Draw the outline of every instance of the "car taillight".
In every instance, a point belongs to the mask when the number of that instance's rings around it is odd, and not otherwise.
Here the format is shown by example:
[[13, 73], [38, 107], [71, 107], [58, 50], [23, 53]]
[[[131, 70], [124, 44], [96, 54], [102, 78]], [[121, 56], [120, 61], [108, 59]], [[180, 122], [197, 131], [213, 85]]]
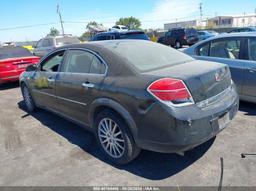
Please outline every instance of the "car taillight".
[[176, 106], [180, 106], [192, 104], [194, 103], [193, 99], [188, 89], [183, 81], [178, 79], [168, 78], [164, 78], [156, 81], [151, 84], [148, 88], [148, 92], [152, 94], [155, 97], [162, 102], [163, 102], [168, 105]]

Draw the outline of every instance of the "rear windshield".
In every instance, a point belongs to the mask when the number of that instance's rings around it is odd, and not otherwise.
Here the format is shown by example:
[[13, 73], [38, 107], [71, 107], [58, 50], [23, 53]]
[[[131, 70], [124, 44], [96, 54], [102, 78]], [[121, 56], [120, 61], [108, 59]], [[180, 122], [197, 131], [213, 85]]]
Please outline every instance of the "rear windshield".
[[24, 48], [20, 47], [2, 47], [4, 48], [0, 48], [0, 59], [16, 58], [17, 57], [26, 57], [33, 56], [31, 52], [28, 50]]
[[65, 45], [72, 44], [76, 44], [80, 42], [78, 38], [76, 37], [63, 37], [59, 38], [56, 38], [56, 44], [59, 45]]
[[136, 68], [142, 72], [150, 71], [155, 69], [162, 68], [179, 64], [191, 61], [193, 60], [193, 58], [181, 52], [167, 46], [147, 41], [116, 41], [116, 43], [110, 42], [112, 43], [106, 43], [105, 46], [109, 49], [125, 59]]
[[120, 35], [120, 39], [138, 39], [145, 40], [149, 40], [148, 36], [143, 32], [135, 32], [133, 33], [125, 33]]

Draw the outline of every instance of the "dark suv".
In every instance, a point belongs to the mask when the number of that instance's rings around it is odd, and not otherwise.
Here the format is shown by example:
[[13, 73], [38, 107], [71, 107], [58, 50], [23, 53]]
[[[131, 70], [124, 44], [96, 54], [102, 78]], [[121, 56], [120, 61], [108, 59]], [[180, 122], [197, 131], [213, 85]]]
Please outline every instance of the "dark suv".
[[98, 41], [107, 40], [124, 39], [130, 39], [145, 40], [149, 40], [149, 38], [143, 31], [135, 30], [131, 30], [129, 31], [124, 31], [120, 32], [116, 31], [111, 31], [99, 33], [92, 37], [91, 41]]
[[192, 45], [199, 41], [197, 30], [190, 28], [184, 29], [186, 28], [174, 28], [165, 33], [165, 36], [159, 38], [158, 41], [159, 43], [163, 44], [177, 48], [181, 48], [184, 45]]

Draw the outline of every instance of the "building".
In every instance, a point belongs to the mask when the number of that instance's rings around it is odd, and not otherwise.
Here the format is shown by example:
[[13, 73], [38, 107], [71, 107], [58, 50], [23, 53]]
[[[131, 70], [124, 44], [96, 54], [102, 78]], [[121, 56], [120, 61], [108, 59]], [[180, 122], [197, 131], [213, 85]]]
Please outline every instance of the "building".
[[209, 26], [211, 28], [226, 28], [239, 27], [243, 27], [256, 26], [256, 13], [254, 14], [235, 15], [225, 16], [218, 16], [211, 18], [205, 19], [201, 21], [199, 20], [195, 20], [176, 22], [164, 24], [164, 28], [165, 30], [169, 30], [173, 28], [182, 27], [186, 28], [187, 27], [191, 27], [196, 28], [201, 27], [205, 27]]
[[227, 16], [219, 16], [212, 18], [208, 19], [208, 25], [211, 26], [218, 28], [238, 27], [243, 27], [256, 26], [256, 14], [250, 14], [246, 15], [247, 14], [243, 15]]
[[164, 24], [164, 30], [169, 30], [173, 28], [180, 28], [178, 27], [187, 28], [196, 27], [198, 25], [198, 21], [196, 20], [193, 20], [189, 21], [185, 21], [170, 23]]

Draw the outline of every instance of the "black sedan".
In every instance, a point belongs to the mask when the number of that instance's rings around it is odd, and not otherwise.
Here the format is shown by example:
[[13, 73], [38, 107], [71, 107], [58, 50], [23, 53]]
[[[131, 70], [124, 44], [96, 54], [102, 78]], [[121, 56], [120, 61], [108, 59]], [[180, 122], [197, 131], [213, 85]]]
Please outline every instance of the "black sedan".
[[93, 132], [102, 151], [109, 160], [117, 164], [124, 164], [130, 162], [139, 154], [141, 149], [171, 153], [182, 153], [203, 143], [215, 136], [228, 125], [238, 111], [238, 97], [235, 86], [232, 82], [229, 69], [226, 65], [203, 61], [197, 61], [185, 54], [163, 45], [147, 41], [135, 40], [120, 40], [118, 41], [110, 41], [92, 42], [84, 44], [71, 45], [57, 49], [44, 57], [36, 67], [31, 66], [27, 68], [27, 72], [23, 73], [20, 78], [20, 84], [26, 107], [29, 112], [34, 111], [37, 107], [49, 110], [72, 121]]

